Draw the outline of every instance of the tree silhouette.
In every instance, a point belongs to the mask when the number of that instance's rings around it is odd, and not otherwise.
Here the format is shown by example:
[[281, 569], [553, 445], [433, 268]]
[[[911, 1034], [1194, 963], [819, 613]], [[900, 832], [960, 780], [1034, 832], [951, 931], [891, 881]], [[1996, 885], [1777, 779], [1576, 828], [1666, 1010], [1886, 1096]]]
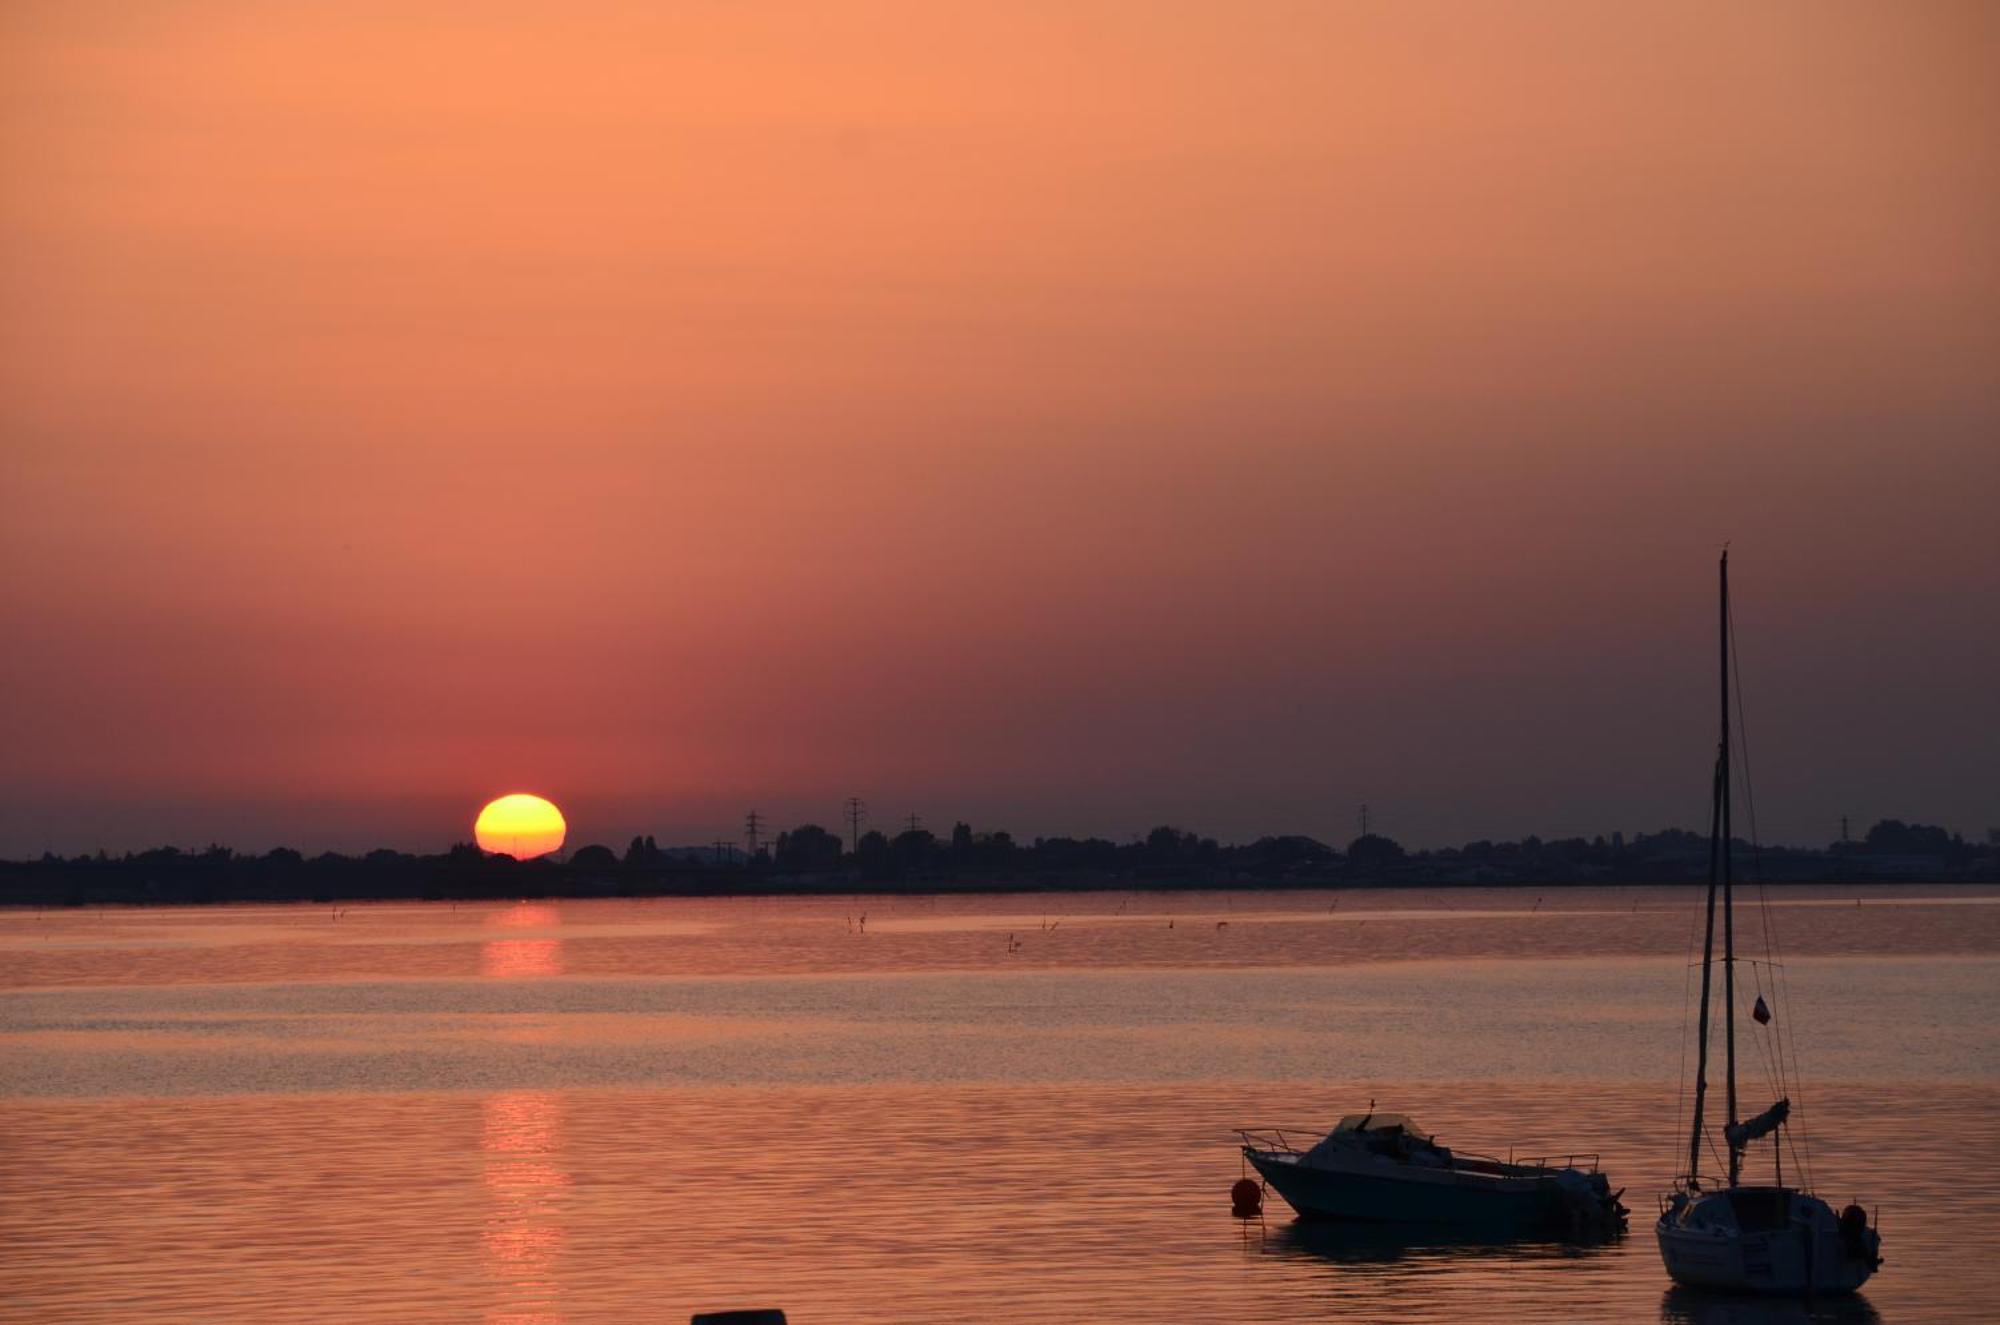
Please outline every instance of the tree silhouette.
[[894, 865], [889, 839], [880, 830], [870, 829], [859, 837], [855, 854], [857, 864], [867, 878], [879, 880], [892, 877]]
[[936, 848], [936, 837], [928, 831], [921, 829], [911, 829], [898, 834], [890, 843], [898, 876], [908, 876], [925, 872], [931, 864], [931, 857]]
[[1402, 846], [1386, 836], [1368, 833], [1354, 839], [1348, 846], [1347, 855], [1350, 862], [1358, 867], [1379, 866], [1403, 860], [1406, 854]]
[[619, 864], [619, 858], [609, 847], [599, 844], [591, 844], [580, 848], [572, 854], [568, 862], [571, 868], [579, 870], [600, 871], [616, 870]]
[[1954, 845], [1953, 836], [1941, 827], [1919, 824], [1907, 824], [1899, 820], [1890, 819], [1877, 822], [1868, 832], [1864, 840], [1864, 849], [1872, 854], [1919, 855], [1945, 855], [1952, 851]]
[[842, 843], [838, 837], [817, 824], [807, 824], [779, 834], [775, 854], [776, 866], [783, 873], [822, 873], [839, 869], [842, 856]]

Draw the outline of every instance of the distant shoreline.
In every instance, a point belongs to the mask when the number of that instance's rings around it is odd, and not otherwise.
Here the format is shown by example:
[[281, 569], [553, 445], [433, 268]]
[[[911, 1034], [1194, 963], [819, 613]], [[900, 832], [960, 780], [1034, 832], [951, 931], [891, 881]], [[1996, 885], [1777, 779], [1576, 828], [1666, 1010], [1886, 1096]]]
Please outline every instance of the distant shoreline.
[[[1409, 852], [1390, 838], [1365, 832], [1340, 849], [1301, 835], [1271, 836], [1232, 846], [1166, 825], [1130, 842], [1057, 837], [1018, 843], [1007, 831], [978, 832], [961, 822], [942, 838], [914, 826], [892, 839], [876, 831], [855, 834], [850, 845], [819, 825], [806, 824], [764, 838], [751, 853], [722, 842], [703, 848], [660, 848], [651, 837], [634, 837], [622, 855], [598, 843], [579, 847], [566, 858], [520, 861], [462, 842], [435, 856], [379, 849], [358, 857], [327, 853], [311, 858], [288, 848], [251, 856], [217, 845], [195, 853], [167, 847], [136, 853], [0, 862], [0, 906], [150, 905], [391, 900], [497, 900], [526, 897], [672, 897], [915, 895], [970, 893], [1283, 890], [1420, 887], [1558, 888], [1567, 886], [1693, 884], [1707, 879], [1711, 856], [1707, 837], [1672, 828], [1646, 834], [1469, 843], [1462, 847]], [[2000, 833], [1977, 845], [1935, 826], [1884, 819], [1857, 841], [1842, 841], [1824, 850], [1733, 843], [1736, 876], [1745, 884], [2000, 884]]]
[[[54, 869], [40, 862], [0, 862], [0, 907], [41, 909], [98, 906], [196, 906], [250, 903], [320, 905], [377, 901], [456, 902], [576, 899], [712, 898], [1151, 893], [1378, 890], [1456, 888], [1507, 891], [1639, 886], [1699, 886], [1706, 875], [1666, 874], [1572, 877], [1464, 878], [1418, 867], [1307, 876], [1200, 872], [1119, 874], [1094, 872], [869, 878], [853, 871], [796, 874], [717, 868], [627, 875], [576, 871], [562, 864], [497, 859], [478, 867], [424, 871], [362, 868], [324, 872], [338, 877], [231, 877], [228, 871], [173, 872], [165, 876], [115, 860], [82, 872], [66, 862]], [[2000, 870], [1916, 874], [1853, 872], [1736, 878], [1738, 886], [1865, 886], [1897, 889], [2000, 885]]]

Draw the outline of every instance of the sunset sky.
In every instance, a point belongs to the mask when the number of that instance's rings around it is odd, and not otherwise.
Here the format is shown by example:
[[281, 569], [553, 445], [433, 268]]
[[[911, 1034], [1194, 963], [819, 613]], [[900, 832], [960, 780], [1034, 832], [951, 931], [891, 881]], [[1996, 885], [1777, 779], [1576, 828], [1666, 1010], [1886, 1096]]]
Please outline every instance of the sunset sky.
[[442, 849], [501, 791], [540, 791], [568, 815], [572, 842], [734, 837], [745, 810], [833, 825], [850, 793], [890, 820], [1124, 837], [1166, 821], [1228, 840], [1299, 831], [1344, 843], [1365, 800], [1379, 828], [1411, 844], [1703, 825], [1713, 735], [1713, 557], [1730, 540], [1757, 806], [1765, 839], [1824, 844], [1842, 816], [1917, 818], [1980, 837], [2000, 816], [2000, 15], [1991, 3], [874, 3], [10, 1], [0, 30], [0, 856], [175, 844]]

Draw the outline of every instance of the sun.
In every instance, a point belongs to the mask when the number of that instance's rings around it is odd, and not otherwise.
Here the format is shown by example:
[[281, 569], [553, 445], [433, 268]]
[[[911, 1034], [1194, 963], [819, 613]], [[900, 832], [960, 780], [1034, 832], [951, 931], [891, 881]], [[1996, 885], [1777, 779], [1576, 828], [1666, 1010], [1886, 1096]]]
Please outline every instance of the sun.
[[488, 852], [508, 855], [521, 860], [531, 859], [556, 850], [562, 845], [566, 834], [566, 822], [557, 807], [545, 798], [527, 793], [515, 793], [502, 796], [488, 803], [478, 815], [474, 830], [478, 846]]

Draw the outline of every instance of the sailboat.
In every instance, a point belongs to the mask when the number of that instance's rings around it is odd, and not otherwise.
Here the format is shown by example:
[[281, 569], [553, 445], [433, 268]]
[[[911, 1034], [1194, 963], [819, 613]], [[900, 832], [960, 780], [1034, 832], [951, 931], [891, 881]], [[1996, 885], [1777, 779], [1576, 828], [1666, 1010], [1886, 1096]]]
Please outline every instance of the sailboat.
[[[1730, 678], [1732, 651], [1727, 550], [1720, 560], [1721, 729], [1713, 780], [1710, 860], [1698, 1034], [1699, 1046], [1686, 1171], [1662, 1200], [1656, 1235], [1667, 1273], [1678, 1283], [1697, 1288], [1792, 1294], [1853, 1291], [1881, 1265], [1879, 1232], [1861, 1206], [1852, 1203], [1838, 1213], [1807, 1189], [1784, 1184], [1784, 1142], [1792, 1111], [1788, 1096], [1748, 1119], [1739, 1118], [1731, 828]], [[1723, 920], [1722, 1009], [1726, 1048], [1726, 1172], [1709, 1179], [1701, 1171], [1705, 1124], [1717, 903], [1719, 895]], [[1752, 1145], [1770, 1138], [1774, 1180], [1769, 1186], [1743, 1181], [1743, 1168]], [[1751, 1016], [1765, 1024], [1772, 1016], [1760, 993]]]

